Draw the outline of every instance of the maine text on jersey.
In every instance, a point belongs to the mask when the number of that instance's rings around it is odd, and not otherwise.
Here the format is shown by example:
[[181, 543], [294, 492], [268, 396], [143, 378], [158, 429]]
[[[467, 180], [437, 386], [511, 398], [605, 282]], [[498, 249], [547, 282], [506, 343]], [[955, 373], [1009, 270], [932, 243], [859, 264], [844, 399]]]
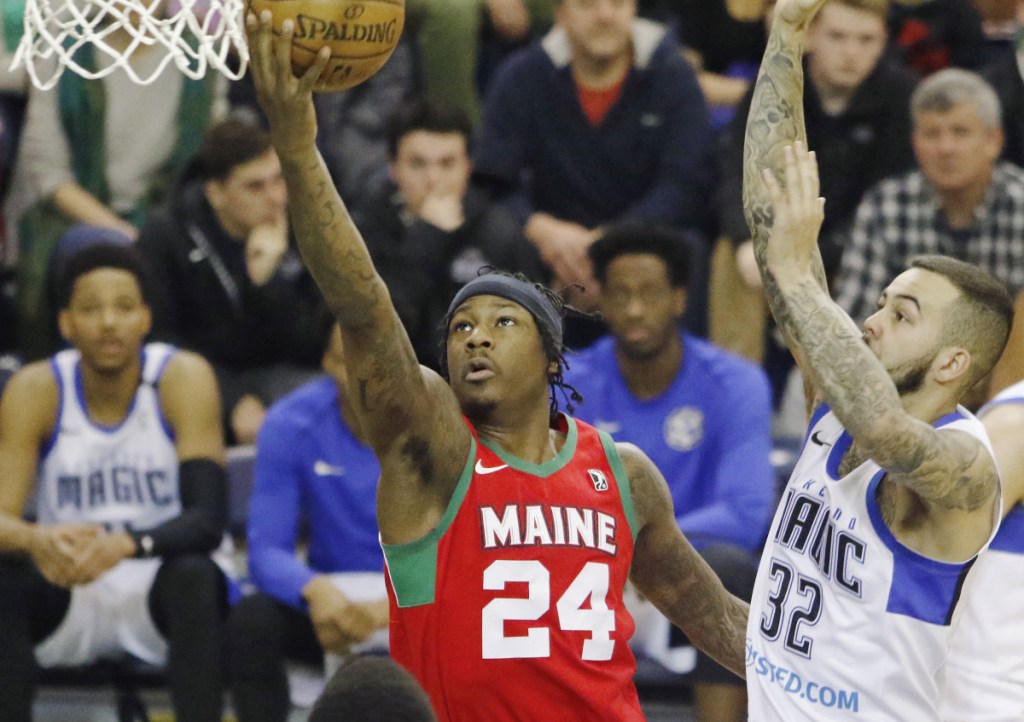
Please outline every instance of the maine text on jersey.
[[500, 513], [490, 506], [479, 507], [482, 548], [487, 549], [536, 546], [558, 546], [592, 548], [612, 556], [616, 553], [616, 520], [612, 515], [592, 509], [563, 506], [507, 504]]

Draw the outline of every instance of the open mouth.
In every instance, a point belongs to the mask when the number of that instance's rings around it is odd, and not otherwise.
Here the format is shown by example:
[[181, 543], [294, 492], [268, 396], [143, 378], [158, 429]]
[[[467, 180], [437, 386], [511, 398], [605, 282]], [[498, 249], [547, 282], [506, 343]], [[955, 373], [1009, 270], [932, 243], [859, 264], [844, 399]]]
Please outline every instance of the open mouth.
[[472, 382], [486, 380], [496, 375], [493, 367], [489, 360], [482, 358], [471, 359], [467, 364], [465, 379]]

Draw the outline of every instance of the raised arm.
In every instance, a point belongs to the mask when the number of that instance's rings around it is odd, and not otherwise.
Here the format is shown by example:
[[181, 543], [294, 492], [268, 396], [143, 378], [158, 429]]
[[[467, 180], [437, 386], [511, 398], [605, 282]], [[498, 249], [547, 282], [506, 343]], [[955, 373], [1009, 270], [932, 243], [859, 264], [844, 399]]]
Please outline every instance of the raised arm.
[[618, 447], [629, 481], [639, 529], [635, 544], [631, 580], [639, 591], [654, 604], [672, 623], [681, 628], [695, 645], [741, 677], [745, 677], [745, 645], [748, 604], [730, 594], [713, 571], [690, 544], [677, 526], [670, 494], [663, 476], [645, 454], [631, 444], [619, 443]]
[[[929, 511], [946, 510], [975, 513], [981, 523], [997, 492], [997, 476], [992, 458], [977, 439], [962, 431], [941, 431], [907, 413], [890, 374], [862, 340], [861, 332], [818, 284], [808, 266], [823, 216], [824, 199], [820, 198], [815, 157], [799, 145], [785, 149], [784, 187], [769, 170], [764, 175], [773, 206], [774, 226], [765, 256], [783, 302], [779, 321], [800, 344], [807, 361], [804, 369], [855, 441], [862, 456], [873, 460], [888, 472], [888, 479], [913, 491]], [[935, 530], [947, 539], [964, 538], [972, 534], [951, 535], [941, 522]], [[987, 530], [977, 527], [975, 537], [987, 536]]]
[[259, 101], [268, 118], [273, 145], [279, 155], [289, 194], [289, 214], [300, 252], [343, 331], [349, 383], [362, 428], [385, 470], [383, 477], [397, 502], [405, 499], [410, 515], [422, 500], [412, 497], [427, 490], [445, 504], [445, 484], [450, 481], [452, 488], [469, 452], [470, 434], [462, 422], [454, 395], [439, 376], [421, 369], [383, 281], [373, 265], [364, 242], [336, 189], [315, 144], [316, 122], [311, 92], [328, 59], [326, 47], [301, 79], [294, 78], [289, 64], [294, 22], [286, 20], [279, 35], [272, 32], [270, 13], [266, 10], [258, 20], [251, 14], [247, 20], [252, 73]]
[[[779, 318], [785, 313], [784, 302], [775, 279], [766, 265], [765, 255], [774, 220], [770, 196], [761, 175], [766, 168], [780, 175], [783, 167], [783, 148], [797, 141], [807, 144], [803, 106], [804, 78], [802, 62], [805, 35], [812, 18], [825, 0], [781, 0], [776, 7], [775, 18], [752, 95], [744, 139], [743, 182], [743, 210], [751, 235], [754, 253], [769, 307], [799, 366], [803, 369], [806, 365], [800, 345]], [[826, 277], [819, 252], [815, 244], [810, 271], [822, 289], [827, 289]], [[820, 400], [818, 390], [808, 388], [808, 405], [813, 408]]]

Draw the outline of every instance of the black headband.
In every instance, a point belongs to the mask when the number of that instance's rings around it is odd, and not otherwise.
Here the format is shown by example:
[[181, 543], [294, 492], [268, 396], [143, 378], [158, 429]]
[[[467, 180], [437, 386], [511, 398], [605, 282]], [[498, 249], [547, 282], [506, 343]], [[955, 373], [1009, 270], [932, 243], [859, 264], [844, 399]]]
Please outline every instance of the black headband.
[[462, 287], [452, 300], [448, 310], [449, 318], [461, 304], [471, 297], [482, 295], [492, 295], [510, 300], [529, 311], [539, 326], [544, 325], [560, 347], [563, 337], [561, 316], [549, 298], [532, 283], [525, 282], [513, 277], [499, 274], [487, 274], [471, 281]]

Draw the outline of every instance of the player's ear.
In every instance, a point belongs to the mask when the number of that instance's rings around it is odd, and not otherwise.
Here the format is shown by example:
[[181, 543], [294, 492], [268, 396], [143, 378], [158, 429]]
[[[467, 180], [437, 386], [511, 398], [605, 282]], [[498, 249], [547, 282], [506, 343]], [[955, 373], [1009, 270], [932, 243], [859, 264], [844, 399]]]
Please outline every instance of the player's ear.
[[964, 379], [971, 367], [971, 355], [967, 350], [961, 347], [945, 347], [937, 354], [935, 369], [935, 379], [944, 384], [952, 383]]
[[62, 338], [67, 341], [71, 341], [71, 332], [72, 334], [70, 315], [67, 309], [61, 309], [58, 315], [58, 327]]
[[688, 296], [686, 288], [681, 286], [672, 289], [672, 298], [673, 312], [676, 318], [681, 318], [684, 314], [686, 309]]

